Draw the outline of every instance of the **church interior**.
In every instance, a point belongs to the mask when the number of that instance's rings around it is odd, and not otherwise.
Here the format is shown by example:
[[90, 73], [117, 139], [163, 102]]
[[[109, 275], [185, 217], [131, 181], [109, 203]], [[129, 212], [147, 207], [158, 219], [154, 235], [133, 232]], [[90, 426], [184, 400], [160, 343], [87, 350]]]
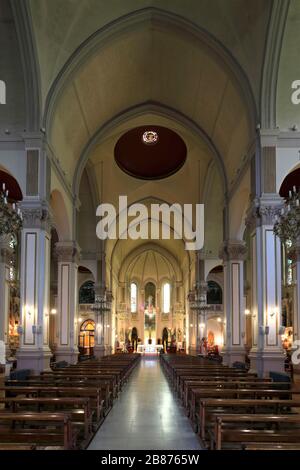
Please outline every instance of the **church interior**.
[[[300, 0], [4, 0], [0, 0], [0, 450], [104, 450], [108, 449], [213, 450], [300, 450], [300, 27]], [[200, 227], [203, 233], [203, 244], [187, 248]], [[107, 222], [100, 225], [105, 211]]]

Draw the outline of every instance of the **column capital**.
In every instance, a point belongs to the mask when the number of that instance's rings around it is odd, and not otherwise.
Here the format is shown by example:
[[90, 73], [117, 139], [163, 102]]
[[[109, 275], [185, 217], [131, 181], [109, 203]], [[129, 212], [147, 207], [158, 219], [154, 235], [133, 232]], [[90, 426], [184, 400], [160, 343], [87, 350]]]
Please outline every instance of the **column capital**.
[[224, 242], [220, 250], [219, 256], [224, 260], [222, 261], [237, 260], [241, 260], [239, 261], [245, 260], [245, 259], [247, 255], [247, 248], [245, 242], [241, 240], [229, 240], [225, 242]]
[[23, 228], [26, 229], [30, 228], [35, 229], [42, 229], [50, 233], [51, 229], [52, 219], [52, 213], [49, 205], [47, 201], [24, 201], [19, 204], [22, 212], [23, 222]]
[[262, 197], [253, 199], [248, 209], [245, 222], [250, 231], [253, 231], [256, 227], [264, 225], [275, 225], [275, 219], [277, 214], [278, 217], [283, 206], [284, 199], [276, 194], [269, 194]]
[[55, 246], [55, 251], [59, 262], [69, 262], [78, 263], [78, 262], [80, 258], [80, 248], [76, 241], [63, 241], [61, 242], [57, 242]]

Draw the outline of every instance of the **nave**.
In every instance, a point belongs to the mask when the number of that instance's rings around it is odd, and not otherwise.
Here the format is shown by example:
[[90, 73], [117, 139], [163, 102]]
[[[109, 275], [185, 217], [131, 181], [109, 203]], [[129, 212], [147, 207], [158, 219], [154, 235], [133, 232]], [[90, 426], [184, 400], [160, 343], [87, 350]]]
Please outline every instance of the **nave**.
[[89, 446], [87, 450], [114, 450], [118, 449], [137, 450], [185, 450], [196, 450], [201, 448], [198, 438], [194, 433], [182, 406], [177, 402], [162, 370], [158, 356], [144, 356], [132, 374], [127, 385]]

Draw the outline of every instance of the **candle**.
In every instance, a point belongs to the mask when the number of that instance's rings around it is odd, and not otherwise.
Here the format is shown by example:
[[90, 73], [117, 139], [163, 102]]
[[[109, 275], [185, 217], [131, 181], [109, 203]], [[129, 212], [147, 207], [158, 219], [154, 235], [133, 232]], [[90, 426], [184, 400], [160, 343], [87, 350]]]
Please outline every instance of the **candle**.
[[290, 210], [290, 203], [287, 207], [288, 213]]
[[6, 196], [8, 196], [9, 192], [10, 191], [6, 190]]
[[290, 189], [289, 191], [289, 198], [293, 197], [292, 196], [292, 193]]
[[281, 215], [284, 215], [284, 208], [282, 208], [281, 211]]
[[296, 186], [293, 186], [293, 192], [296, 193]]
[[4, 182], [2, 186], [3, 190], [4, 192], [5, 190], [5, 184]]
[[296, 206], [299, 206], [299, 199], [297, 199], [296, 202]]
[[12, 206], [13, 208], [14, 211], [16, 208], [16, 206], [14, 202]]

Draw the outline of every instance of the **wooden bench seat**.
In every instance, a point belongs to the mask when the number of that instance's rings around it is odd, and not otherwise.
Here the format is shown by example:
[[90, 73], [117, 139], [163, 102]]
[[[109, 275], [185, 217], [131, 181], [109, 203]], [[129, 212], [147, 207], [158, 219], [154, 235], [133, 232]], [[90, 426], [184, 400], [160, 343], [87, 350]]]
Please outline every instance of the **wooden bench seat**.
[[94, 415], [97, 427], [102, 423], [105, 416], [109, 411], [112, 405], [111, 401], [112, 399], [108, 388], [88, 387], [90, 386], [78, 387], [59, 386], [35, 385], [31, 384], [30, 386], [24, 386], [24, 385], [0, 387], [0, 392], [4, 392], [6, 397], [14, 396], [37, 397], [45, 397], [49, 396], [60, 397], [86, 397], [90, 399], [91, 410], [95, 411]]
[[0, 443], [28, 444], [54, 446], [67, 450], [76, 449], [77, 436], [71, 422], [70, 416], [65, 413], [18, 413], [2, 412], [0, 415]]
[[211, 449], [220, 450], [225, 447], [229, 448], [237, 446], [241, 448], [243, 444], [258, 442], [260, 443], [265, 442], [295, 443], [300, 444], [300, 414], [286, 415], [256, 415], [250, 414], [244, 415], [227, 414], [216, 416], [214, 429], [211, 433]]
[[243, 400], [229, 399], [200, 399], [200, 407], [199, 414], [196, 415], [198, 431], [202, 442], [206, 440], [208, 428], [214, 423], [216, 415], [220, 415], [220, 413], [228, 414], [230, 411], [230, 414], [247, 414], [251, 413], [256, 414], [268, 414], [273, 413], [274, 415], [283, 414], [290, 412], [292, 413], [300, 408], [300, 402], [293, 400], [267, 400], [247, 399]]
[[221, 398], [244, 399], [248, 398], [249, 399], [280, 399], [278, 398], [287, 399], [292, 399], [295, 394], [295, 396], [300, 395], [300, 391], [296, 391], [292, 393], [285, 390], [263, 389], [217, 389], [195, 388], [191, 390], [191, 399], [189, 407], [190, 411], [190, 418], [194, 424], [196, 420], [195, 414], [196, 408], [200, 409], [200, 399], [209, 398]]
[[26, 412], [31, 411], [42, 412], [47, 411], [45, 412], [67, 411], [71, 419], [73, 426], [80, 429], [83, 428], [84, 438], [86, 442], [90, 439], [92, 431], [92, 414], [90, 408], [90, 402], [89, 398], [77, 397], [42, 397], [26, 398], [22, 397], [4, 398], [0, 398], [0, 402], [6, 405], [11, 413]]

